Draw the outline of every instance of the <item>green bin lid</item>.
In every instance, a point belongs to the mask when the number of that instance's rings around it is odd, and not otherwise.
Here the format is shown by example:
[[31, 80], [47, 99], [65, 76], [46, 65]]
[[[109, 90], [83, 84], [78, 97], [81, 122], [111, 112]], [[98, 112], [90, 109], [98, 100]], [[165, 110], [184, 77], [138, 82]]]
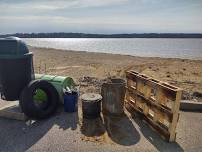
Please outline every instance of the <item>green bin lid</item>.
[[10, 57], [8, 56], [16, 57], [23, 56], [30, 53], [29, 52], [27, 45], [19, 38], [15, 37], [7, 37], [9, 38], [4, 38], [0, 39], [0, 57]]

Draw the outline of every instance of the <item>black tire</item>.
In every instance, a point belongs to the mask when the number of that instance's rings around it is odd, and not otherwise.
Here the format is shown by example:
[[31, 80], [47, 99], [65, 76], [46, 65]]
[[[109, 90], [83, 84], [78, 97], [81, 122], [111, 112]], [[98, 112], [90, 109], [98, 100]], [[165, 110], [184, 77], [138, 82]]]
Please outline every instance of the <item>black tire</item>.
[[[47, 81], [43, 80], [33, 80], [35, 81], [31, 81], [24, 89], [21, 94], [20, 99], [20, 104], [22, 111], [23, 112], [29, 117], [33, 119], [44, 119], [48, 117], [55, 112], [58, 105], [59, 96], [57, 91], [53, 85]], [[37, 89], [41, 89], [46, 93], [48, 98], [47, 103], [45, 107], [41, 108], [35, 104], [35, 102], [33, 98], [35, 93]]]

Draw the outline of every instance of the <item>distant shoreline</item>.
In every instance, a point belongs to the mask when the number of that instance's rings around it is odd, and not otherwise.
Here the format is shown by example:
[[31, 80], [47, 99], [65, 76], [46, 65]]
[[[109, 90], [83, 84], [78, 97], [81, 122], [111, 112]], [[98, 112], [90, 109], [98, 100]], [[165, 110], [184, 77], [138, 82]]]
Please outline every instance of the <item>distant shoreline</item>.
[[120, 34], [97, 34], [79, 33], [66, 33], [60, 32], [62, 33], [20, 33], [8, 34], [4, 34], [0, 35], [0, 38], [3, 38], [13, 36], [21, 38], [202, 38], [202, 33], [142, 33]]
[[201, 55], [202, 47], [202, 39], [169, 39], [165, 38], [159, 39], [137, 39], [139, 38], [129, 39], [125, 38], [121, 39], [113, 39], [115, 38], [107, 39], [98, 39], [100, 38], [84, 39], [80, 38], [80, 39], [73, 38], [67, 39], [69, 38], [58, 38], [54, 39], [48, 38], [25, 38], [24, 41], [29, 45], [34, 47], [51, 48], [66, 50], [84, 51], [91, 52], [99, 52], [117, 54], [137, 56], [144, 57], [156, 57], [169, 58], [192, 59], [197, 60], [202, 58], [202, 53]]
[[202, 58], [200, 57], [196, 58], [192, 57], [194, 58], [187, 58], [171, 57], [161, 57], [155, 56], [157, 57], [147, 56], [139, 56], [127, 54], [114, 53], [100, 52], [85, 51], [73, 50], [62, 49], [47, 47], [40, 47], [28, 45], [28, 47], [32, 50], [37, 50], [37, 49], [41, 50], [45, 51], [44, 50], [48, 51], [51, 50], [63, 52], [81, 53], [95, 54], [108, 55], [116, 55], [128, 57], [141, 58], [156, 59], [160, 59], [175, 60], [187, 60], [202, 61]]

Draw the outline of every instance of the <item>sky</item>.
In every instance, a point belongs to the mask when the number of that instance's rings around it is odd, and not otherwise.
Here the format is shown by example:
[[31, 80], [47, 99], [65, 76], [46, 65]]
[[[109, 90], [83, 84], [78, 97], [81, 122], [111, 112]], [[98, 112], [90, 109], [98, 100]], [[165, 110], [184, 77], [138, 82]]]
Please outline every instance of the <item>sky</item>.
[[202, 0], [0, 0], [0, 34], [24, 33], [55, 32], [71, 32], [94, 33], [106, 34], [125, 33], [202, 33]]

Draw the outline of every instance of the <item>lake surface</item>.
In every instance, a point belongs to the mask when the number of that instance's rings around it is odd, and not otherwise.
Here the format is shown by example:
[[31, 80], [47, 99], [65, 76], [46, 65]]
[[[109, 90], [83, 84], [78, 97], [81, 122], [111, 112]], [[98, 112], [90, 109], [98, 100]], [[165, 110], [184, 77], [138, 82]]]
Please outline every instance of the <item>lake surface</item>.
[[202, 39], [182, 39], [160, 38], [154, 38], [150, 39], [146, 38], [118, 38], [120, 39], [112, 38], [108, 39], [100, 38], [27, 38], [23, 39], [28, 45], [36, 47], [54, 48], [59, 49], [79, 51], [99, 52], [119, 54], [124, 54], [136, 56], [151, 57], [177, 58], [194, 59], [202, 59]]

